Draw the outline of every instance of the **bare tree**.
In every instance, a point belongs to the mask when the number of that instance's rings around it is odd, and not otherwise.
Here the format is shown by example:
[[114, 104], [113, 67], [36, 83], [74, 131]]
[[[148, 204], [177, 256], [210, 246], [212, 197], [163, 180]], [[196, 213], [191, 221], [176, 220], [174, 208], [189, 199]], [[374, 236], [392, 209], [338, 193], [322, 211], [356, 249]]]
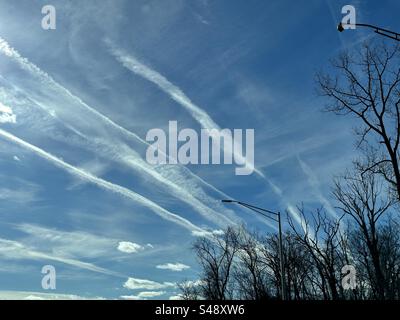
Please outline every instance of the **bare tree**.
[[324, 299], [331, 299], [336, 300], [342, 298], [340, 294], [340, 284], [339, 277], [341, 265], [339, 262], [340, 256], [337, 251], [341, 248], [340, 243], [341, 238], [339, 237], [340, 219], [335, 220], [327, 216], [324, 210], [318, 209], [314, 212], [308, 215], [305, 214], [304, 207], [298, 207], [302, 222], [300, 231], [288, 213], [288, 221], [291, 228], [296, 236], [296, 240], [308, 250], [309, 254], [312, 259], [317, 270], [321, 281], [320, 288], [323, 295]]
[[393, 300], [394, 299], [400, 299], [400, 227], [398, 221], [391, 218], [384, 225], [379, 228], [380, 240], [380, 244], [379, 248], [381, 259], [381, 263], [384, 270], [384, 274], [386, 275], [387, 295], [387, 299]]
[[[388, 211], [393, 202], [382, 192], [382, 184], [374, 174], [361, 172], [357, 168], [356, 170], [343, 176], [341, 180], [336, 180], [333, 193], [338, 203], [338, 208], [356, 224], [358, 230], [357, 237], [353, 241], [364, 261], [361, 260], [367, 271], [373, 287], [377, 294], [377, 298], [384, 300], [385, 296], [386, 280], [382, 264], [379, 245], [378, 222], [384, 213]], [[369, 270], [368, 257], [372, 262], [373, 270]]]
[[200, 285], [201, 285], [201, 281], [192, 281], [186, 280], [177, 284], [177, 286], [180, 291], [180, 299], [185, 300], [191, 301], [195, 300], [199, 300], [203, 297], [202, 296]]
[[250, 234], [243, 226], [237, 229], [238, 234], [239, 246], [240, 251], [238, 252], [235, 270], [235, 277], [240, 294], [241, 297], [247, 300], [264, 300], [272, 298], [268, 285], [268, 281], [269, 275], [266, 269], [267, 266], [264, 264], [261, 253], [263, 249], [262, 244], [258, 235], [254, 233]]
[[326, 109], [340, 115], [352, 115], [358, 120], [359, 126], [356, 130], [359, 140], [357, 146], [368, 152], [367, 161], [363, 167], [363, 172], [372, 172], [382, 175], [396, 193], [396, 199], [400, 200], [400, 169], [399, 165], [400, 157], [399, 149], [400, 137], [400, 49], [399, 45], [388, 46], [384, 43], [369, 42], [364, 44], [357, 54], [346, 52], [340, 55], [338, 59], [332, 60], [332, 65], [335, 71], [335, 75], [317, 74], [317, 80], [320, 93], [330, 99]]
[[297, 236], [289, 231], [285, 233], [283, 242], [285, 275], [286, 283], [286, 295], [289, 300], [295, 300], [314, 299], [318, 297], [319, 290], [316, 287], [317, 282], [315, 280], [318, 276], [316, 273], [316, 269], [312, 262], [312, 258], [309, 253], [302, 244], [297, 241]]
[[279, 243], [278, 236], [274, 234], [269, 234], [263, 241], [263, 246], [261, 252], [262, 257], [261, 258], [265, 266], [265, 270], [270, 276], [269, 278], [270, 290], [273, 291], [276, 297], [282, 297], [281, 286], [281, 279], [282, 275], [281, 273], [280, 264]]
[[238, 243], [237, 234], [233, 228], [229, 227], [225, 232], [223, 236], [216, 236], [212, 239], [204, 237], [197, 240], [193, 247], [199, 262], [203, 269], [201, 289], [202, 296], [207, 299], [214, 300], [225, 300], [233, 298], [233, 264], [235, 256], [238, 250]]

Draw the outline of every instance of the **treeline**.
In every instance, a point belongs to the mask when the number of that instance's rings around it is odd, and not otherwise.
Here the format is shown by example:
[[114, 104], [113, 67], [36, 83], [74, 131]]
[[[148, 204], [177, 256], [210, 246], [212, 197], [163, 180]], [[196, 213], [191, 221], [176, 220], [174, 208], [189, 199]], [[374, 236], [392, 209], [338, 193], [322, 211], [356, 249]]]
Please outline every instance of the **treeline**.
[[[283, 236], [283, 275], [280, 266], [279, 242], [276, 234], [261, 235], [247, 230], [245, 226], [227, 228], [224, 234], [210, 238], [198, 238], [192, 247], [202, 270], [199, 281], [180, 283], [182, 299], [210, 299], [215, 300], [238, 299], [260, 300], [285, 298], [289, 300], [322, 299], [326, 300], [349, 299], [361, 300], [366, 299], [400, 299], [400, 221], [399, 217], [400, 183], [399, 151], [400, 133], [400, 46], [381, 42], [371, 41], [350, 52], [344, 52], [331, 62], [330, 73], [319, 73], [316, 78], [319, 92], [327, 101], [326, 110], [339, 115], [350, 116], [355, 119], [356, 147], [360, 156], [355, 160], [351, 169], [334, 180], [332, 188], [332, 198], [336, 211], [298, 207], [299, 216], [294, 222], [292, 213], [286, 214], [286, 227]], [[283, 293], [281, 282], [283, 276], [285, 286]]]

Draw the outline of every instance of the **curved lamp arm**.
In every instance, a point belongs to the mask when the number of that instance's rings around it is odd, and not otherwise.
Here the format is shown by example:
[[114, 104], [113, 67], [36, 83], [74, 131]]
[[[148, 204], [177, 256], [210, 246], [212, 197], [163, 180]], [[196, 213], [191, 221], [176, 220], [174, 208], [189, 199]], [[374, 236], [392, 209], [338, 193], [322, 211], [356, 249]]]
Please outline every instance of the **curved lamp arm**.
[[342, 22], [341, 21], [337, 27], [337, 28], [339, 32], [343, 32], [345, 30], [344, 26], [352, 26], [365, 27], [373, 29], [375, 33], [379, 34], [386, 37], [390, 38], [394, 40], [400, 41], [400, 34], [392, 31], [375, 26], [368, 24], [357, 23], [355, 24], [342, 24]]

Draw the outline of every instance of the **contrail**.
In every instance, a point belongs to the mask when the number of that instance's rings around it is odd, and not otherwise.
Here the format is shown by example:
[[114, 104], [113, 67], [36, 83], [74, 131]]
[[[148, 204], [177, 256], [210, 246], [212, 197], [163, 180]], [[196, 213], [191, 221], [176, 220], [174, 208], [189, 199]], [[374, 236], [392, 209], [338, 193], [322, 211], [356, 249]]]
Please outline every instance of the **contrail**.
[[304, 232], [306, 231], [305, 225], [305, 221], [304, 220], [297, 211], [295, 207], [288, 201], [286, 199], [283, 193], [282, 189], [273, 182], [267, 178], [267, 181], [270, 185], [272, 190], [275, 195], [281, 199], [285, 206], [287, 211], [290, 215], [294, 217], [295, 221], [301, 226]]
[[[220, 128], [216, 122], [202, 109], [191, 101], [189, 97], [178, 87], [172, 83], [165, 77], [158, 72], [150, 68], [139, 61], [132, 55], [127, 53], [122, 50], [115, 47], [109, 40], [105, 40], [106, 44], [109, 46], [111, 54], [127, 69], [153, 83], [180, 105], [184, 107], [199, 124], [205, 129], [211, 130], [214, 129], [220, 130]], [[234, 146], [233, 151], [236, 157], [246, 164], [248, 167], [253, 169], [256, 174], [265, 179], [266, 179], [265, 175], [251, 164], [234, 150], [237, 150], [238, 146]]]
[[[159, 73], [142, 64], [131, 56], [125, 55], [119, 50], [112, 48], [112, 53], [126, 68], [154, 83], [172, 98], [191, 112], [192, 116], [199, 122], [202, 127], [210, 129], [218, 129], [219, 127], [206, 112], [191, 102], [191, 101], [180, 89]], [[49, 75], [27, 59], [21, 56], [18, 51], [11, 47], [4, 39], [0, 37], [0, 52], [12, 59], [23, 69], [35, 76], [39, 76], [42, 81], [63, 93], [75, 101], [93, 114], [118, 131], [144, 144], [149, 145], [149, 143], [130, 131], [117, 124], [107, 117], [85, 103], [78, 97], [74, 95], [67, 89], [58, 83]], [[193, 177], [213, 190], [225, 198], [230, 198], [228, 196], [190, 171], [185, 167], [182, 169], [187, 172]], [[282, 198], [282, 191], [275, 185], [260, 171], [254, 168], [254, 171], [260, 176], [266, 180], [276, 195]], [[130, 190], [117, 185], [115, 186], [132, 193], [143, 198], [145, 202], [148, 202], [172, 215], [184, 220], [191, 226], [191, 222], [164, 209], [148, 199], [136, 194]], [[114, 185], [102, 179], [96, 177], [86, 172], [90, 176], [101, 181]], [[125, 64], [129, 62], [133, 62], [132, 69]], [[25, 143], [27, 143], [12, 135], [11, 136]], [[114, 189], [103, 186], [109, 190], [114, 191]], [[6, 132], [0, 129], [6, 135], [10, 135]], [[201, 228], [200, 234], [205, 231]], [[63, 162], [59, 159], [54, 157], [54, 159]], [[118, 58], [117, 53], [122, 55]], [[74, 169], [81, 170], [73, 166]], [[125, 63], [124, 58], [128, 60]], [[192, 225], [193, 227], [198, 228], [197, 226]], [[46, 152], [37, 148], [40, 151]]]
[[[111, 41], [106, 40], [106, 44], [109, 46], [111, 54], [127, 69], [134, 73], [155, 84], [175, 101], [189, 111], [193, 118], [205, 129], [221, 129], [212, 118], [202, 109], [191, 101], [189, 97], [178, 87], [172, 83], [163, 75], [145, 65], [132, 55], [120, 49], [115, 47]], [[282, 192], [282, 190], [269, 179], [260, 171], [253, 166], [255, 172], [261, 177], [265, 179], [275, 194], [280, 198], [284, 199]], [[298, 223], [304, 228], [304, 223], [293, 207], [290, 203], [286, 203], [288, 210], [295, 218]]]
[[18, 51], [11, 47], [7, 42], [7, 41], [0, 37], [0, 51], [8, 57], [12, 59], [17, 62], [20, 67], [35, 76], [39, 76], [43, 80], [75, 101], [81, 105], [91, 113], [105, 122], [109, 125], [117, 130], [122, 133], [140, 142], [148, 144], [147, 142], [134, 133], [126, 129], [114, 122], [109, 118], [104, 115], [88, 105], [78, 97], [74, 95], [67, 89], [55, 81], [51, 76], [29, 61], [28, 59], [21, 56]]
[[[85, 103], [78, 97], [74, 95], [67, 89], [58, 83], [49, 75], [27, 59], [21, 56], [18, 51], [11, 47], [4, 39], [0, 37], [0, 52], [17, 62], [20, 67], [34, 76], [37, 76], [49, 86], [62, 93], [83, 107], [108, 125], [131, 138], [144, 144], [149, 145], [149, 143], [130, 131], [117, 124], [107, 117]], [[148, 174], [153, 178], [170, 188], [169, 190], [176, 194], [178, 198], [192, 206], [197, 211], [208, 219], [214, 221], [219, 219], [219, 224], [225, 224], [231, 222], [230, 219], [224, 216], [220, 213], [207, 206], [182, 187], [177, 185], [149, 166], [137, 155], [130, 151], [129, 161], [120, 157], [125, 164], [130, 166], [142, 173], [144, 172]], [[227, 198], [222, 192], [193, 173], [184, 166], [183, 170], [188, 173], [198, 181]], [[83, 137], [82, 134], [71, 125], [64, 123], [64, 125], [82, 137], [88, 139], [87, 137]], [[35, 99], [30, 98], [35, 104], [48, 112], [48, 108]], [[228, 213], [232, 218], [237, 219], [234, 214]]]
[[147, 207], [162, 218], [169, 221], [177, 224], [192, 232], [206, 232], [201, 228], [196, 226], [186, 219], [165, 209], [148, 199], [126, 188], [97, 177], [83, 170], [71, 165], [43, 150], [1, 129], [0, 130], [0, 136], [22, 147], [31, 151], [52, 163], [58, 167], [67, 171], [74, 176], [92, 183], [108, 191], [111, 191], [143, 205], [143, 206]]
[[176, 197], [190, 205], [193, 209], [197, 211], [206, 218], [221, 226], [225, 226], [232, 223], [232, 219], [238, 219], [234, 216], [229, 218], [224, 216], [220, 213], [203, 204], [202, 202], [176, 184], [167, 179], [162, 175], [153, 169], [134, 152], [125, 145], [126, 150], [121, 157], [120, 152], [123, 148], [118, 148], [119, 152], [115, 152], [113, 156], [115, 160], [134, 169], [139, 172], [144, 171], [150, 176], [169, 189]]
[[315, 194], [318, 199], [332, 217], [336, 219], [340, 219], [336, 212], [329, 200], [325, 198], [319, 189], [320, 189], [319, 183], [318, 179], [310, 167], [298, 156], [297, 159], [303, 172], [304, 172], [308, 179], [308, 181], [311, 186], [312, 187]]
[[[57, 121], [62, 121], [60, 122], [86, 142], [80, 140], [71, 142], [69, 139], [61, 139], [67, 143], [71, 143], [75, 146], [79, 146], [108, 158], [109, 160], [118, 162], [136, 171], [141, 175], [146, 174], [146, 178], [150, 177], [156, 181], [162, 187], [163, 187], [174, 196], [183, 202], [187, 203], [190, 206], [203, 217], [221, 226], [225, 226], [230, 224], [234, 221], [238, 221], [238, 217], [226, 210], [224, 215], [206, 205], [181, 186], [174, 182], [155, 170], [147, 163], [137, 153], [124, 143], [114, 143], [106, 138], [90, 138], [86, 135], [78, 130], [75, 125], [61, 120], [57, 115], [51, 115]], [[29, 97], [29, 102], [47, 112], [48, 108], [40, 102], [34, 99]], [[208, 203], [212, 200], [208, 198]]]
[[128, 54], [121, 50], [116, 48], [108, 41], [105, 42], [110, 46], [112, 55], [126, 68], [132, 72], [142, 77], [155, 84], [163, 91], [168, 94], [171, 98], [184, 107], [189, 111], [193, 118], [197, 120], [203, 128], [210, 129], [219, 128], [219, 127], [206, 112], [192, 102], [183, 91], [158, 72], [148, 67], [136, 59], [132, 54]]
[[50, 260], [59, 262], [79, 268], [95, 272], [122, 278], [127, 278], [127, 276], [120, 273], [109, 270], [95, 265], [91, 263], [83, 262], [79, 260], [64, 257], [50, 254], [34, 250], [27, 247], [23, 244], [19, 242], [0, 238], [0, 255], [2, 255], [9, 259], [11, 258], [18, 259], [46, 260]]

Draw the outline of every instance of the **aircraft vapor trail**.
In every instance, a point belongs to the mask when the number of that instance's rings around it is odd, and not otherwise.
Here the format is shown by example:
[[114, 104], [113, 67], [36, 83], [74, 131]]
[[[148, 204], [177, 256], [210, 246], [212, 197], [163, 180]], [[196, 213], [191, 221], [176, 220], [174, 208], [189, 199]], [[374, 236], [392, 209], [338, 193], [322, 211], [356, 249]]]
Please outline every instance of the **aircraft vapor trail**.
[[144, 206], [147, 207], [162, 218], [169, 221], [177, 224], [192, 232], [208, 232], [203, 229], [195, 225], [186, 219], [163, 208], [152, 201], [136, 193], [129, 189], [95, 176], [85, 171], [67, 163], [40, 148], [33, 145], [23, 140], [4, 130], [0, 129], [0, 135], [7, 140], [33, 152], [34, 153], [52, 163], [58, 167], [81, 179], [88, 181], [106, 190], [119, 194]]
[[[94, 272], [100, 273], [112, 276], [123, 278], [127, 278], [128, 276], [122, 274], [111, 270], [100, 267], [91, 263], [81, 261], [76, 259], [64, 257], [35, 250], [30, 248], [19, 242], [11, 240], [5, 239], [0, 238], [0, 255], [4, 255], [8, 258], [27, 259], [40, 260], [51, 260]], [[2, 249], [7, 248], [6, 251]]]
[[[157, 71], [154, 70], [144, 64], [131, 54], [129, 54], [120, 49], [116, 48], [111, 41], [106, 40], [106, 44], [109, 46], [111, 54], [127, 69], [136, 74], [153, 83], [180, 105], [184, 107], [199, 124], [205, 129], [210, 129], [208, 130], [216, 129], [220, 130], [219, 125], [209, 116], [207, 112], [192, 102], [188, 96], [178, 87]], [[239, 153], [234, 150], [239, 147], [235, 145], [232, 151], [238, 159], [245, 163], [248, 167], [253, 169], [256, 174], [262, 178], [266, 179], [265, 175], [242, 157]]]
[[[91, 113], [119, 132], [143, 144], [149, 145], [150, 144], [134, 133], [122, 127], [100, 112], [88, 105], [57, 82], [48, 74], [24, 57], [16, 50], [9, 45], [7, 41], [0, 37], [0, 52], [12, 59], [24, 70], [30, 72], [33, 76], [37, 76], [49, 86], [62, 93], [83, 107]], [[132, 153], [129, 162], [125, 161], [125, 164], [132, 164], [141, 172], [147, 173], [160, 182], [169, 186], [170, 190], [177, 194], [183, 201], [189, 204], [202, 214], [207, 216], [211, 220], [219, 219], [219, 223], [225, 223], [229, 222], [227, 218], [204, 204], [194, 196], [159, 173], [153, 170], [147, 163], [143, 164], [143, 160], [139, 156], [132, 157]], [[222, 195], [226, 198], [227, 196], [219, 190], [193, 173], [185, 167], [180, 167], [187, 173], [201, 183]], [[46, 107], [36, 100], [35, 103], [43, 109], [48, 111]], [[71, 129], [71, 125], [67, 125]]]
[[35, 76], [39, 76], [49, 84], [53, 86], [72, 99], [77, 102], [90, 112], [104, 121], [109, 125], [116, 129], [120, 132], [127, 135], [132, 138], [140, 142], [148, 144], [147, 142], [134, 133], [124, 128], [113, 121], [112, 120], [88, 105], [78, 97], [73, 94], [67, 89], [54, 80], [51, 76], [32, 63], [26, 58], [22, 57], [19, 52], [10, 46], [7, 41], [0, 37], [0, 52], [1, 52], [18, 63], [21, 68], [29, 72]]
[[[154, 83], [161, 89], [177, 102], [190, 111], [192, 116], [205, 128], [218, 129], [219, 127], [206, 112], [191, 102], [191, 101], [180, 89], [159, 73], [142, 64], [132, 56], [122, 55], [123, 52], [119, 51], [108, 43], [112, 49], [113, 56], [128, 69]], [[30, 73], [34, 76], [38, 76], [41, 80], [72, 99], [91, 113], [119, 132], [144, 144], [149, 145], [149, 143], [141, 138], [139, 136], [116, 123], [106, 116], [88, 105], [83, 101], [57, 82], [48, 74], [24, 57], [19, 54], [19, 52], [10, 46], [7, 41], [0, 37], [0, 52], [13, 60], [24, 70]], [[213, 190], [225, 198], [231, 198], [224, 193], [193, 173], [185, 167], [180, 167], [197, 180]], [[254, 168], [256, 173], [267, 181], [276, 195], [282, 197], [281, 191], [260, 171]], [[8, 133], [1, 129], [1, 135], [8, 138]], [[140, 196], [161, 209], [166, 210], [146, 198]], [[87, 173], [85, 173], [100, 181], [108, 182]], [[19, 141], [25, 143], [23, 140], [11, 135], [12, 137], [16, 138], [15, 142]], [[136, 195], [137, 194], [128, 189], [115, 185]], [[62, 161], [55, 157], [54, 157], [55, 160]], [[105, 188], [111, 187], [106, 184]], [[201, 229], [200, 233], [205, 231]], [[28, 146], [36, 147], [28, 144]], [[186, 220], [178, 216], [180, 219]], [[130, 65], [131, 61], [134, 64]], [[192, 224], [188, 221], [189, 225]], [[73, 167], [78, 170], [80, 169]]]
[[[145, 65], [132, 55], [127, 53], [122, 50], [115, 47], [111, 41], [106, 40], [106, 43], [109, 47], [111, 54], [126, 68], [132, 72], [155, 84], [175, 101], [189, 111], [193, 118], [205, 129], [219, 129], [218, 124], [202, 109], [193, 103], [187, 95], [178, 87], [169, 81], [165, 76]], [[284, 200], [283, 193], [281, 189], [269, 179], [266, 175], [256, 168], [249, 164], [253, 168], [255, 173], [260, 177], [265, 180], [274, 193], [280, 198]], [[302, 220], [290, 204], [291, 203], [286, 203], [290, 213], [295, 216], [297, 222]]]

